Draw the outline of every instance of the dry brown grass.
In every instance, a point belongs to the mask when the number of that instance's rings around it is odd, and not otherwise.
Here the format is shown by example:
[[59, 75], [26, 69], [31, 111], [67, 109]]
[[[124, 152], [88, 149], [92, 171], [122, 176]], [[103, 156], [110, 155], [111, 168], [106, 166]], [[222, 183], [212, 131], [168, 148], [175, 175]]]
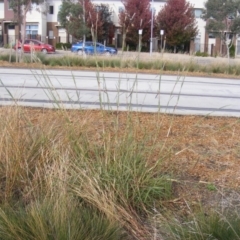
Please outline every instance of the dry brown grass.
[[[132, 133], [133, 141], [143, 144], [145, 164], [151, 169], [156, 167], [160, 160], [160, 166], [154, 174], [168, 174], [168, 181], [173, 183], [173, 196], [169, 199], [164, 199], [156, 203], [156, 208], [172, 210], [181, 216], [189, 214], [189, 205], [193, 211], [199, 208], [199, 203], [205, 207], [217, 206], [221, 201], [223, 197], [226, 201], [224, 207], [236, 207], [240, 202], [233, 196], [239, 196], [240, 181], [239, 177], [240, 169], [239, 165], [240, 151], [240, 126], [238, 118], [185, 116], [129, 112], [114, 112], [91, 110], [56, 110], [16, 107], [0, 107], [1, 128], [0, 147], [1, 204], [7, 204], [21, 200], [22, 204], [27, 205], [42, 198], [47, 199], [57, 199], [55, 209], [61, 208], [62, 200], [66, 201], [73, 194], [84, 200], [88, 204], [101, 211], [110, 222], [116, 222], [125, 228], [129, 234], [137, 239], [151, 239], [155, 236], [160, 234], [155, 228], [155, 219], [162, 215], [153, 216], [146, 214], [149, 210], [144, 210], [140, 215], [134, 204], [122, 195], [113, 183], [107, 188], [100, 182], [100, 175], [95, 173], [99, 161], [103, 161], [103, 166], [108, 167], [118, 158], [120, 153], [115, 151], [122, 149], [116, 146], [121, 145], [121, 141], [125, 141], [128, 134]], [[56, 212], [55, 218], [67, 217], [67, 208], [61, 214], [60, 210]], [[86, 169], [84, 161], [80, 160], [82, 157], [91, 163], [90, 168]], [[146, 208], [139, 203], [139, 209]], [[140, 182], [136, 177], [136, 187]], [[158, 223], [164, 219], [158, 219]], [[70, 187], [72, 193], [68, 192]], [[113, 155], [113, 159], [108, 158]], [[124, 151], [128, 151], [127, 147]]]
[[[238, 163], [240, 155], [240, 126], [238, 118], [217, 117], [185, 116], [161, 115], [159, 120], [158, 114], [146, 113], [136, 113], [132, 112], [131, 118], [136, 124], [132, 125], [135, 127], [136, 137], [140, 139], [148, 133], [150, 137], [155, 135], [157, 139], [149, 139], [149, 147], [153, 141], [157, 141], [161, 147], [172, 150], [171, 162], [175, 164], [165, 164], [174, 172], [185, 176], [186, 172], [190, 176], [200, 181], [205, 181], [214, 182], [221, 185], [236, 188], [240, 187], [240, 178], [238, 178], [240, 170]], [[68, 117], [71, 122], [78, 130], [85, 131], [91, 140], [97, 142], [100, 138], [100, 133], [104, 127], [107, 132], [114, 134], [114, 125], [116, 118], [123, 133], [126, 131], [128, 113], [120, 112], [107, 112], [103, 115], [101, 111], [93, 111], [95, 110], [84, 111], [66, 110]], [[43, 127], [47, 122], [55, 125], [61, 127], [65, 120], [60, 118], [57, 110], [25, 108], [24, 110], [31, 124], [39, 124]], [[7, 116], [6, 112], [8, 108], [3, 107], [0, 110], [2, 114]], [[15, 137], [19, 137], [14, 128]], [[156, 129], [158, 129], [158, 134], [156, 135]], [[150, 160], [154, 162], [154, 157]]]

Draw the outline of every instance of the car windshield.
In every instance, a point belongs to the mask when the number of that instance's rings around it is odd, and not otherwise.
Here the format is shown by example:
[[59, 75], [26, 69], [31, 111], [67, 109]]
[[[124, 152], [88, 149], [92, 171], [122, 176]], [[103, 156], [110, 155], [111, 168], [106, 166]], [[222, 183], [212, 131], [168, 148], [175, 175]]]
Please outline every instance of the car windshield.
[[31, 42], [36, 45], [41, 44], [45, 44], [43, 42], [36, 40], [25, 40], [24, 44], [25, 43], [26, 44], [30, 44]]

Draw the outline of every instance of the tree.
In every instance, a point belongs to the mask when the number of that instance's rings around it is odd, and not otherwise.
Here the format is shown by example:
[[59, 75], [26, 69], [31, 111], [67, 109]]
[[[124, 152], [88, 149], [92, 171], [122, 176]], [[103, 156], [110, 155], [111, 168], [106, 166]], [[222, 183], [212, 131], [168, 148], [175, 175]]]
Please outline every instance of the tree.
[[85, 17], [86, 21], [86, 25], [90, 28], [92, 37], [92, 41], [96, 42], [97, 40], [97, 36], [101, 34], [102, 32], [102, 27], [103, 23], [101, 18], [100, 9], [94, 5], [92, 4], [91, 0], [80, 0], [80, 4], [85, 7], [86, 12]]
[[99, 17], [101, 20], [102, 21], [101, 32], [98, 32], [98, 39], [101, 41], [107, 40], [109, 36], [111, 39], [114, 35], [113, 30], [113, 23], [111, 18], [112, 14], [109, 8], [109, 5], [105, 4], [101, 4], [99, 5], [95, 5], [95, 7], [98, 11], [99, 13]]
[[[93, 41], [97, 41], [97, 37], [102, 38], [106, 33], [106, 29], [110, 23], [109, 19], [111, 14], [108, 9], [107, 5], [102, 5], [104, 4], [94, 6], [90, 0], [81, 0], [77, 1], [71, 0], [63, 0], [62, 6], [59, 12], [58, 18], [61, 25], [66, 28], [69, 34], [78, 39], [82, 38], [85, 39], [85, 36], [89, 36], [91, 34]], [[105, 25], [105, 30], [104, 28]]]
[[96, 5], [91, 2], [91, 0], [80, 0], [80, 3], [85, 5], [86, 13], [85, 17], [86, 19], [86, 24], [91, 30], [92, 40], [94, 41], [101, 40], [105, 40], [109, 34], [109, 30], [111, 30], [112, 21], [111, 20], [111, 13], [109, 9], [109, 6], [105, 4]]
[[42, 5], [42, 9], [41, 10], [37, 7], [36, 6], [38, 6], [42, 4], [46, 2], [45, 0], [11, 0], [9, 1], [10, 5], [9, 5], [12, 10], [13, 9], [16, 22], [18, 22], [20, 29], [20, 25], [22, 27], [21, 36], [22, 41], [26, 40], [25, 39], [25, 35], [26, 31], [25, 32], [26, 26], [26, 17], [28, 12], [30, 12], [35, 6], [35, 9], [44, 13], [46, 12], [46, 10], [44, 6]]
[[[46, 12], [46, 4], [46, 0], [9, 0], [9, 7], [13, 10], [14, 14], [15, 21], [18, 23], [18, 29], [19, 33], [18, 34], [19, 36], [17, 37], [21, 38], [22, 42], [24, 42], [26, 33], [26, 21], [27, 13], [32, 11], [33, 9], [45, 14]], [[23, 53], [23, 48], [21, 48], [21, 54], [20, 59], [22, 59]], [[21, 34], [20, 36], [20, 28], [22, 29]], [[41, 6], [41, 7], [38, 6], [42, 5]]]
[[150, 4], [149, 0], [123, 0], [122, 2], [124, 6], [124, 10], [119, 14], [119, 23], [122, 29], [123, 40], [122, 44], [123, 50], [126, 42], [131, 43], [129, 44], [137, 45], [138, 40], [139, 36], [138, 34], [138, 30], [141, 29], [143, 30], [142, 37], [142, 41], [145, 42], [149, 40], [150, 39], [151, 23], [151, 11]]
[[60, 23], [67, 31], [70, 34], [75, 38], [78, 39], [84, 38], [84, 36], [89, 34], [90, 29], [86, 26], [85, 21], [84, 11], [82, 5], [77, 2], [70, 0], [63, 0], [61, 8], [58, 14], [58, 18]]
[[174, 52], [176, 52], [176, 47], [179, 45], [184, 44], [188, 42], [197, 35], [198, 30], [196, 20], [194, 16], [193, 6], [185, 0], [168, 0], [165, 6], [161, 10], [157, 16], [156, 21], [157, 24], [156, 27], [157, 30], [163, 29], [166, 37], [167, 44], [174, 47]]
[[207, 21], [206, 29], [208, 33], [213, 33], [217, 36], [221, 38], [227, 48], [227, 53], [229, 58], [229, 51], [233, 43], [232, 39], [236, 34], [240, 34], [240, 0], [209, 0], [205, 3], [205, 7], [202, 18], [206, 21]]

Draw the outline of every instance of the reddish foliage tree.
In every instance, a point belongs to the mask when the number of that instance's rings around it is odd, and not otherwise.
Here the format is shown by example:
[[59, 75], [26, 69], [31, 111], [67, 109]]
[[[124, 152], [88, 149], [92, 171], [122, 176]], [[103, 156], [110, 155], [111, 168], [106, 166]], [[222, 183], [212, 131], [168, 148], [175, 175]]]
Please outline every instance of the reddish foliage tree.
[[131, 44], [136, 46], [137, 45], [139, 36], [138, 35], [138, 30], [141, 29], [143, 30], [142, 37], [142, 41], [145, 42], [149, 40], [150, 39], [151, 23], [151, 12], [149, 0], [123, 0], [122, 2], [124, 6], [124, 10], [119, 14], [119, 22], [122, 29], [123, 39], [123, 49], [125, 45], [125, 41]]
[[101, 16], [101, 15], [96, 7], [91, 1], [92, 0], [79, 0], [79, 2], [82, 6], [84, 10], [85, 20], [86, 25], [91, 31], [92, 39], [93, 41], [97, 41], [97, 36], [101, 35], [102, 34], [102, 30], [103, 22]]
[[176, 46], [182, 44], [189, 42], [192, 38], [196, 36], [198, 31], [197, 26], [196, 20], [194, 16], [193, 6], [185, 0], [168, 0], [166, 4], [158, 14], [156, 18], [156, 28], [159, 33], [160, 29], [164, 29], [167, 44], [174, 47], [174, 52], [176, 52]]

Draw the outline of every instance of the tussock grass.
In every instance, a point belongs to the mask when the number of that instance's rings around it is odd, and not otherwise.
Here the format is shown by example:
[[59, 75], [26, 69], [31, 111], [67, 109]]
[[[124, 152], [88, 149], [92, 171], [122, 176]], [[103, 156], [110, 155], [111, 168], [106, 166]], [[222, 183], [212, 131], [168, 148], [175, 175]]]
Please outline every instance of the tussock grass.
[[38, 125], [28, 118], [24, 108], [16, 107], [4, 108], [4, 114], [0, 115], [1, 142], [0, 149], [0, 174], [1, 178], [0, 213], [0, 238], [9, 239], [51, 239], [51, 235], [58, 239], [80, 239], [75, 237], [80, 235], [82, 239], [121, 239], [128, 231], [128, 235], [142, 240], [150, 234], [148, 228], [142, 222], [140, 215], [146, 216], [156, 201], [160, 208], [161, 200], [171, 198], [171, 182], [166, 174], [161, 171], [161, 156], [154, 166], [148, 163], [152, 147], [146, 147], [146, 137], [138, 138], [130, 119], [124, 131], [116, 121], [111, 129], [107, 129], [103, 122], [97, 132], [98, 140], [85, 131], [86, 120], [91, 116], [85, 116], [80, 124], [72, 121], [64, 110], [58, 110], [58, 119], [52, 122], [45, 118], [38, 121]]
[[38, 240], [47, 239], [85, 239], [89, 240], [94, 239], [108, 239], [112, 240], [125, 238], [126, 236], [115, 224], [107, 220], [104, 215], [91, 208], [81, 206], [75, 198], [67, 196], [60, 197], [58, 196], [54, 196], [51, 198], [47, 198], [41, 201], [31, 202], [28, 206], [24, 207], [20, 206], [16, 209], [8, 208], [2, 208], [0, 211], [0, 234], [2, 239], [40, 239]]
[[[145, 71], [154, 70], [152, 71], [161, 70], [171, 72], [176, 72], [183, 71], [186, 73], [191, 73], [195, 72], [205, 74], [222, 74], [236, 76], [240, 76], [240, 69], [238, 64], [233, 64], [229, 65], [221, 62], [212, 64], [199, 64], [191, 59], [190, 61], [183, 61], [167, 59], [155, 58], [157, 59], [142, 59], [130, 56], [129, 58], [125, 56], [120, 56], [107, 58], [102, 56], [88, 56], [84, 58], [77, 56], [71, 55], [67, 55], [62, 57], [50, 56], [46, 56], [40, 53], [36, 53], [36, 58], [34, 61], [40, 62], [46, 66], [54, 67], [58, 66], [65, 67], [79, 67], [94, 68], [99, 67], [102, 69], [107, 69], [112, 68], [123, 69], [127, 68], [130, 69], [147, 70]], [[6, 55], [0, 55], [0, 60], [8, 62], [15, 62], [16, 58], [14, 54], [10, 57], [7, 53]], [[23, 62], [29, 63], [32, 61], [29, 55], [23, 57]]]
[[[40, 114], [34, 119], [28, 114], [28, 108], [14, 107], [5, 107], [0, 109], [0, 228], [0, 239], [73, 239], [89, 240], [94, 239], [141, 239], [239, 239], [239, 215], [236, 209], [233, 215], [223, 212], [213, 211], [206, 214], [205, 210], [199, 207], [193, 209], [187, 205], [188, 214], [178, 216], [169, 204], [177, 202], [175, 191], [180, 181], [172, 173], [183, 175], [187, 173], [187, 166], [193, 173], [200, 160], [189, 161], [183, 168], [176, 171], [179, 154], [192, 147], [192, 145], [179, 147], [177, 143], [188, 136], [190, 129], [186, 130], [181, 139], [176, 137], [168, 146], [168, 141], [178, 135], [178, 129], [184, 126], [177, 126], [172, 133], [174, 117], [170, 117], [168, 127], [163, 126], [163, 115], [157, 114], [151, 124], [152, 131], [144, 127], [143, 122], [136, 113], [128, 112], [123, 120], [118, 112], [110, 112], [100, 111], [98, 117], [93, 118], [91, 111], [78, 111], [79, 115], [75, 120], [67, 110], [60, 108], [54, 112], [54, 119], [51, 115]], [[197, 65], [192, 62], [188, 64], [158, 61], [150, 62], [117, 59], [68, 57], [60, 58], [49, 58], [43, 55], [39, 54], [36, 59], [46, 65], [57, 66], [82, 66], [102, 69], [111, 67], [124, 69], [126, 68], [168, 70], [173, 71], [211, 71], [210, 67]], [[215, 73], [240, 73], [234, 66], [230, 66], [226, 69], [214, 66]], [[195, 136], [201, 126], [201, 121], [196, 123]], [[206, 151], [203, 156], [207, 158], [210, 153]], [[31, 61], [27, 57], [24, 61]], [[240, 148], [236, 148], [237, 155]], [[110, 114], [111, 120], [107, 120]]]
[[205, 239], [216, 240], [214, 239], [223, 240], [235, 240], [240, 239], [240, 227], [239, 229], [240, 222], [240, 218], [235, 213], [231, 213], [227, 212], [222, 213], [214, 211], [211, 211], [207, 213], [203, 211], [199, 212], [201, 213], [196, 214], [192, 214], [192, 216], [184, 220], [184, 224], [180, 221], [176, 220], [170, 224], [171, 239], [192, 240], [201, 240]]
[[[0, 213], [0, 238], [7, 239], [130, 239], [209, 239], [239, 239], [239, 221], [237, 217], [224, 212], [208, 211], [200, 207], [192, 209], [188, 205], [189, 215], [180, 215], [168, 205], [175, 199], [176, 182], [174, 184], [170, 163], [174, 153], [175, 144], [171, 142], [171, 147], [156, 139], [164, 132], [169, 132], [162, 123], [162, 117], [158, 116], [154, 119], [154, 130], [144, 129], [142, 120], [137, 113], [121, 115], [117, 113], [100, 111], [97, 118], [92, 116], [93, 112], [79, 110], [77, 115], [71, 115], [68, 111], [61, 109], [52, 112], [53, 116], [46, 113], [40, 113], [33, 118], [29, 113], [29, 108], [13, 107], [5, 107], [0, 109], [0, 126], [1, 132], [0, 143], [0, 174], [1, 178]], [[202, 122], [198, 122], [195, 126], [201, 126]], [[238, 214], [236, 209], [233, 214]]]

